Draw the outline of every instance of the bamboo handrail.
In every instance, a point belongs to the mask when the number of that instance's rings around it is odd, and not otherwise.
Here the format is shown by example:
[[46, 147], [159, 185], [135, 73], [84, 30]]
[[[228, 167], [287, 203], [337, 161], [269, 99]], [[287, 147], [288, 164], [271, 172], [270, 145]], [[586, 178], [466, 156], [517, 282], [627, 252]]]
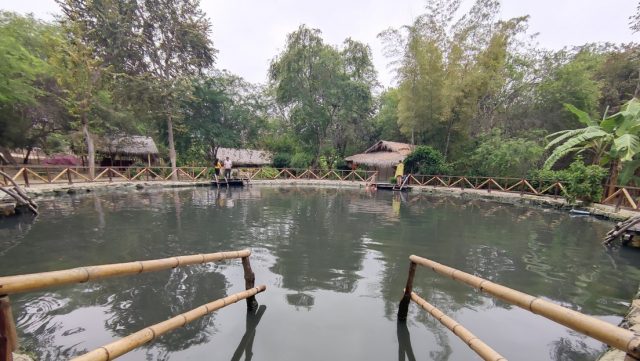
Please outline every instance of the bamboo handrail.
[[208, 314], [241, 300], [246, 299], [266, 290], [266, 286], [262, 285], [257, 287], [234, 294], [211, 302], [171, 318], [167, 320], [143, 329], [132, 334], [73, 359], [71, 361], [107, 361], [112, 360], [137, 348], [170, 331], [185, 325]]
[[430, 314], [462, 340], [475, 352], [486, 361], [507, 361], [507, 359], [501, 355], [456, 321], [443, 313], [443, 312], [420, 297], [416, 293], [412, 292], [411, 295], [411, 300], [413, 301]]
[[207, 263], [230, 259], [250, 257], [251, 251], [247, 250], [180, 256], [151, 260], [81, 267], [71, 269], [21, 275], [0, 277], [0, 295], [20, 293], [49, 287], [75, 283], [83, 283], [88, 281], [110, 277], [128, 275], [163, 270], [182, 266]]
[[613, 325], [609, 323], [556, 304], [498, 284], [422, 257], [411, 255], [410, 260], [414, 263], [431, 269], [435, 272], [471, 286], [487, 293], [502, 300], [549, 319], [625, 352], [634, 357], [640, 358], [640, 336], [629, 330]]

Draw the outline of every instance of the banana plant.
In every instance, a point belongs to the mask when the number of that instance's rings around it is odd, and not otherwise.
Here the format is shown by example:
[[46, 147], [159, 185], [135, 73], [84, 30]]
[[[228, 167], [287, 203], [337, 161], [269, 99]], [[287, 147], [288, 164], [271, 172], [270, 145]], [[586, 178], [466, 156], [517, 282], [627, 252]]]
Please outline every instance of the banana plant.
[[589, 114], [570, 104], [564, 104], [565, 108], [574, 114], [585, 127], [577, 129], [565, 130], [551, 134], [547, 137], [550, 141], [545, 149], [553, 151], [545, 162], [544, 168], [549, 169], [560, 159], [570, 154], [576, 154], [584, 152], [593, 152], [593, 163], [611, 167], [609, 184], [615, 187], [615, 183], [626, 184], [634, 178], [635, 171], [640, 167], [640, 101], [634, 98], [624, 104], [619, 112], [610, 116], [605, 116], [599, 121], [591, 118]]

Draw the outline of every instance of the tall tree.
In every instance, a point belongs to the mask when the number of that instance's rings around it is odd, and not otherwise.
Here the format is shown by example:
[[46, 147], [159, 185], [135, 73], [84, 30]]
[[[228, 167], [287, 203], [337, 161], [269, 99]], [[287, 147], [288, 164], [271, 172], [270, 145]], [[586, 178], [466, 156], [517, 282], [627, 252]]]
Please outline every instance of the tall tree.
[[179, 119], [181, 96], [190, 92], [190, 77], [200, 74], [214, 62], [216, 52], [209, 37], [211, 25], [200, 8], [198, 0], [140, 0], [105, 2], [86, 2], [82, 0], [57, 0], [67, 17], [82, 24], [88, 29], [83, 35], [96, 47], [99, 54], [103, 54], [106, 63], [114, 67], [115, 71], [134, 76], [143, 81], [143, 97], [151, 99], [152, 107], [162, 109], [161, 114], [166, 123], [167, 138], [173, 178], [177, 180], [174, 134], [174, 122]]
[[324, 148], [336, 149], [342, 156], [350, 139], [354, 138], [354, 130], [372, 115], [373, 101], [371, 90], [375, 84], [375, 77], [369, 47], [349, 39], [346, 40], [342, 51], [324, 43], [320, 31], [303, 25], [287, 36], [286, 49], [272, 61], [269, 74], [276, 101], [301, 141], [316, 163]]

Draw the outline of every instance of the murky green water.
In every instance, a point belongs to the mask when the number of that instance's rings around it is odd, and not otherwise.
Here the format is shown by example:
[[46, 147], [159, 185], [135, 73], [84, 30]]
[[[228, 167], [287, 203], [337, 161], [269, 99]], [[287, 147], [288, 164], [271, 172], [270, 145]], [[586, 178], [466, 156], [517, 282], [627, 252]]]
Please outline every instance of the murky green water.
[[[395, 314], [407, 274], [409, 254], [421, 255], [534, 295], [539, 295], [617, 325], [640, 281], [640, 252], [626, 249], [607, 251], [598, 244], [610, 223], [552, 211], [410, 194], [399, 197], [383, 191], [373, 195], [357, 190], [302, 188], [254, 188], [218, 192], [214, 189], [152, 190], [58, 198], [41, 204], [42, 214], [33, 224], [25, 218], [0, 220], [0, 274], [4, 275], [234, 249], [252, 248], [251, 261], [259, 283], [269, 288], [257, 298], [263, 306], [258, 316], [246, 318], [245, 304], [238, 303], [161, 338], [143, 348], [124, 356], [122, 360], [414, 360], [475, 360], [473, 352], [435, 320], [412, 304], [407, 328], [397, 328]], [[24, 346], [48, 361], [69, 358], [184, 311], [244, 288], [241, 264], [236, 260], [214, 265], [195, 266], [130, 277], [124, 277], [13, 296], [14, 311]], [[532, 314], [487, 297], [466, 286], [418, 268], [415, 290], [511, 360], [594, 360], [604, 346]]]

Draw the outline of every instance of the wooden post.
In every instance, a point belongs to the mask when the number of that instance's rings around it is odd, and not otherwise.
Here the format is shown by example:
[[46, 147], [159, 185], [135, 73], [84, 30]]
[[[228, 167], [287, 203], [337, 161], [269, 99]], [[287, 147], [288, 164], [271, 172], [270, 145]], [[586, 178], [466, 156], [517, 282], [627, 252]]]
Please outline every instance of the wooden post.
[[28, 174], [27, 168], [22, 168], [25, 170], [22, 173], [25, 184], [25, 187], [29, 187], [29, 183]]
[[553, 199], [556, 199], [558, 195], [558, 182], [556, 179], [556, 183], [554, 185], [554, 194]]
[[[249, 257], [242, 257], [242, 263], [244, 271], [245, 287], [246, 291], [247, 290], [254, 288], [255, 280], [255, 275], [251, 268]], [[246, 299], [247, 305], [248, 310], [252, 311], [258, 308], [258, 303], [254, 296], [251, 296]]]
[[12, 316], [9, 297], [3, 294], [0, 298], [0, 360], [5, 361], [13, 361], [12, 352], [17, 349], [17, 335], [14, 321]]
[[413, 285], [413, 281], [415, 274], [416, 268], [416, 264], [412, 261], [410, 265], [407, 282], [404, 291], [403, 297], [400, 302], [397, 316], [398, 318], [398, 322], [404, 322], [407, 318], [409, 305], [411, 300], [411, 296]]
[[488, 187], [488, 193], [491, 193], [491, 187], [492, 181], [491, 183], [492, 178], [489, 178], [488, 183], [487, 181]]
[[4, 173], [4, 167], [0, 167], [0, 172], [2, 172], [3, 176], [3, 183], [6, 185], [10, 184], [9, 183], [6, 176], [4, 175], [5, 171]]
[[72, 184], [73, 182], [72, 183], [72, 178], [71, 173], [69, 168], [66, 168], [66, 171], [68, 180], [68, 184]]
[[48, 183], [51, 183], [51, 177], [49, 167], [44, 168], [46, 169], [47, 179]]
[[520, 196], [522, 197], [524, 193], [525, 182], [523, 177], [520, 182], [521, 182], [520, 192]]
[[109, 183], [112, 183], [113, 179], [112, 181], [112, 174], [110, 166], [108, 169], [107, 167], [107, 172], [109, 180]]

